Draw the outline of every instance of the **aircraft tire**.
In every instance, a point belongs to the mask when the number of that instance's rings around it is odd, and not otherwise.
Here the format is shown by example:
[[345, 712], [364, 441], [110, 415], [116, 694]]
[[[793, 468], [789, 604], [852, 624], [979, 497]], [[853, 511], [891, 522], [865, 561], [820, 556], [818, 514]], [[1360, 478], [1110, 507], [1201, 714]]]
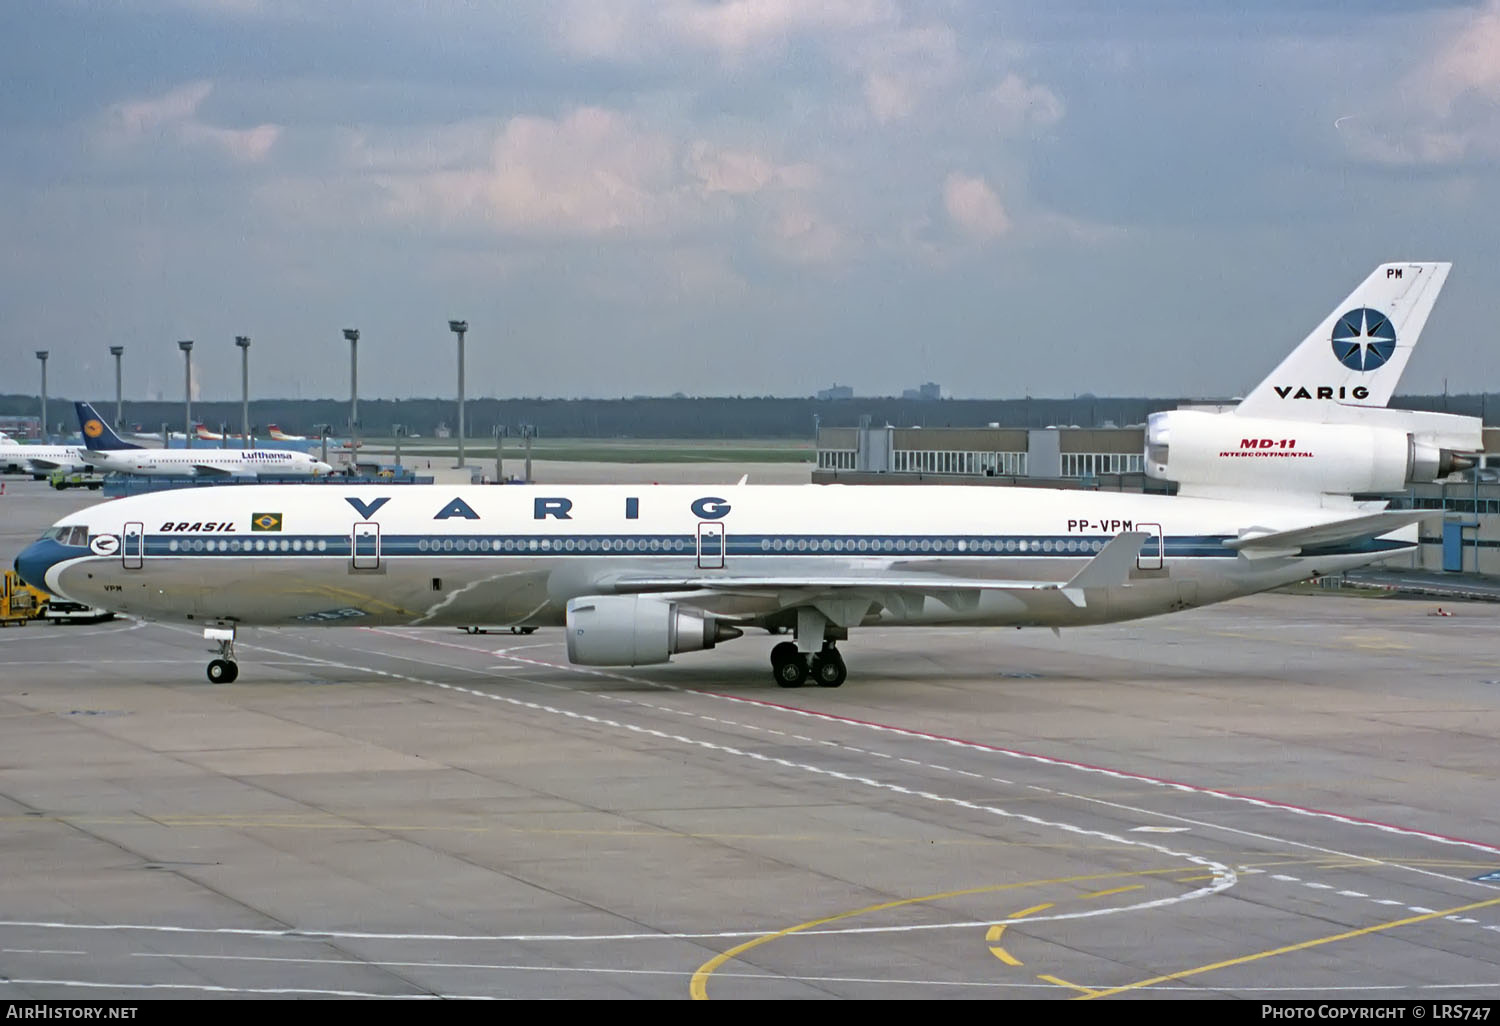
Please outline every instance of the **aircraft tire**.
[[784, 688], [800, 688], [806, 683], [809, 673], [807, 662], [800, 654], [794, 654], [792, 658], [780, 660], [773, 664], [773, 674], [778, 685]]
[[794, 642], [786, 641], [776, 644], [770, 653], [770, 657], [773, 667], [779, 663], [795, 657], [799, 652]]
[[829, 649], [814, 658], [811, 674], [819, 687], [836, 688], [842, 685], [847, 677], [847, 669], [841, 656], [836, 649]]
[[231, 661], [220, 659], [215, 659], [208, 664], [207, 677], [210, 683], [219, 684], [233, 683], [237, 679], [238, 669], [237, 664]]

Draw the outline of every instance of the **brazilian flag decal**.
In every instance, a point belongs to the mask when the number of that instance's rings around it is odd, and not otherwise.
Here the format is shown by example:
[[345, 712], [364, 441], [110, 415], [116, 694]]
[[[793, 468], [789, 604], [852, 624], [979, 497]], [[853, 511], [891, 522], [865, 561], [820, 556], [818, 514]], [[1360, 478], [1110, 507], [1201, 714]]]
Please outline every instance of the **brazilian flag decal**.
[[283, 517], [281, 513], [258, 512], [252, 514], [251, 523], [251, 532], [280, 532], [282, 528]]

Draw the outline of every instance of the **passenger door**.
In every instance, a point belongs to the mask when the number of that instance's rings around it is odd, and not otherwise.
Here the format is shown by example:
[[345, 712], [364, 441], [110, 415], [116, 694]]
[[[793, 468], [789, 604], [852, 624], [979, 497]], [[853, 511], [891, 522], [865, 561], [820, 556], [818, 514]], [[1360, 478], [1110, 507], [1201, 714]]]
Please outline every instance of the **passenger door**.
[[1162, 568], [1164, 555], [1164, 542], [1161, 524], [1138, 523], [1134, 525], [1136, 530], [1149, 532], [1150, 536], [1143, 545], [1141, 552], [1137, 558], [1137, 568], [1144, 570], [1158, 570]]
[[702, 522], [698, 527], [697, 566], [703, 569], [723, 569], [725, 554], [725, 535], [724, 524], [720, 522]]
[[137, 570], [143, 568], [143, 563], [145, 544], [145, 539], [143, 523], [139, 522], [128, 522], [124, 525], [121, 548], [122, 566], [128, 570]]
[[378, 570], [380, 566], [380, 534], [378, 522], [366, 522], [354, 523], [352, 534], [351, 565], [353, 570]]

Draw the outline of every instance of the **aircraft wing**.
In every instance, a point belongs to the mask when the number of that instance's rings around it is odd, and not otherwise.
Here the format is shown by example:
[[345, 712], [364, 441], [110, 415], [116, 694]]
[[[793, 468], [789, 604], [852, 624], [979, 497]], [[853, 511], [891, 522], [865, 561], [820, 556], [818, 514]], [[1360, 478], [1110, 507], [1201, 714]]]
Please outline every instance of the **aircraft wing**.
[[255, 476], [253, 475], [237, 474], [233, 471], [220, 467], [199, 463], [194, 465], [195, 474], [199, 477], [210, 478], [228, 478], [238, 476]]
[[56, 461], [37, 457], [28, 457], [23, 462], [34, 468], [41, 470], [53, 470], [65, 467], [71, 465]]
[[96, 466], [107, 466], [110, 458], [108, 453], [102, 452], [97, 450], [83, 449], [78, 449], [78, 457], [85, 463]]
[[727, 575], [659, 576], [625, 574], [601, 583], [618, 593], [695, 593], [708, 605], [714, 597], [762, 597], [779, 610], [804, 605], [824, 606], [831, 601], [851, 600], [867, 609], [872, 602], [887, 606], [905, 607], [930, 597], [955, 609], [974, 606], [983, 592], [1003, 592], [1021, 595], [1048, 591], [1059, 592], [1077, 607], [1086, 605], [1088, 590], [1126, 585], [1137, 557], [1149, 535], [1144, 532], [1121, 532], [1067, 581], [1045, 581], [972, 578], [911, 571], [887, 570], [831, 576], [797, 575]]
[[1432, 510], [1379, 511], [1378, 512], [1313, 526], [1280, 531], [1271, 531], [1252, 528], [1242, 532], [1241, 537], [1224, 542], [1226, 547], [1236, 550], [1243, 556], [1253, 559], [1297, 554], [1328, 545], [1371, 539], [1441, 514]]

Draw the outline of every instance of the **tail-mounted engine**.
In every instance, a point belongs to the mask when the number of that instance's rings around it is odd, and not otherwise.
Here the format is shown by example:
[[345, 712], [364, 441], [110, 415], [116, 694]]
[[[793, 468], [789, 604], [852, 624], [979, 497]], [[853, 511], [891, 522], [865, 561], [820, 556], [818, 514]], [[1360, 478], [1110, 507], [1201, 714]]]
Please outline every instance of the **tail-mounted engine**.
[[1248, 417], [1233, 413], [1175, 410], [1150, 415], [1147, 431], [1145, 461], [1147, 477], [1177, 482], [1183, 492], [1245, 491], [1344, 495], [1403, 491], [1412, 484], [1432, 482], [1474, 465], [1473, 454], [1481, 450], [1481, 422], [1476, 418], [1385, 409], [1358, 410], [1359, 423], [1329, 423]]

